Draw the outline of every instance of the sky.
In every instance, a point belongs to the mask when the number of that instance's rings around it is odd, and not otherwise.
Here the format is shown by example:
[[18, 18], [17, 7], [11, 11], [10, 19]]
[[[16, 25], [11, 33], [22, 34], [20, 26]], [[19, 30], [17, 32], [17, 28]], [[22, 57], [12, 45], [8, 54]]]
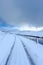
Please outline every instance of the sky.
[[43, 26], [43, 0], [0, 0], [0, 17], [2, 17], [6, 22], [11, 24], [15, 26], [22, 26], [23, 25], [34, 26], [38, 27]]

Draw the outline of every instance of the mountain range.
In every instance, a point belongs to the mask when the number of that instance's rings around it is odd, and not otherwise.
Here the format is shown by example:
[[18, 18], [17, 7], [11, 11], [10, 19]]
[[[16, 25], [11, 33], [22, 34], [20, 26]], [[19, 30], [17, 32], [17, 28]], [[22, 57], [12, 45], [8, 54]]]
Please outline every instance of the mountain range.
[[0, 18], [0, 27], [10, 27], [13, 26], [7, 23], [6, 22], [3, 18]]

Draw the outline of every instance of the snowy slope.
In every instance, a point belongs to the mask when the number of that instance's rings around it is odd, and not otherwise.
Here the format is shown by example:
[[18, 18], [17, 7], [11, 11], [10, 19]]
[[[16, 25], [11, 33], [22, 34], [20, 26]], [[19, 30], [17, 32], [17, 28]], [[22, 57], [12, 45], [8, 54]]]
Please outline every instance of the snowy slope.
[[36, 65], [43, 65], [43, 45], [40, 45], [40, 44], [30, 40], [22, 37], [20, 35], [20, 38], [26, 47], [26, 48], [28, 51], [28, 52]]
[[3, 32], [0, 31], [0, 65], [43, 65], [43, 45], [38, 44], [40, 43], [37, 44], [37, 43], [33, 41], [18, 35], [14, 34], [7, 33]]
[[10, 51], [15, 39], [15, 36], [14, 35], [6, 34], [6, 36], [4, 36], [2, 40], [0, 42], [0, 65], [5, 65], [6, 61], [7, 58], [10, 52]]
[[43, 37], [43, 30], [39, 31], [20, 31], [19, 34], [25, 35], [29, 35], [38, 36]]

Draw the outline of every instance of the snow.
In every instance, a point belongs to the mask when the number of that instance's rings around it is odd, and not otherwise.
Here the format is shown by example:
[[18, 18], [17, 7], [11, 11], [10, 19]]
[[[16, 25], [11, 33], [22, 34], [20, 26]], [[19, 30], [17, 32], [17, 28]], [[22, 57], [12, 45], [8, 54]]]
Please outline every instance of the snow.
[[43, 45], [40, 44], [35, 42], [36, 41], [33, 41], [22, 36], [16, 35], [14, 32], [13, 34], [2, 32], [0, 30], [0, 65], [43, 65]]
[[18, 65], [27, 65], [25, 64], [30, 65], [30, 63], [29, 63], [25, 52], [21, 42], [17, 36], [16, 35], [16, 39], [14, 48], [12, 52], [12, 54], [9, 60], [8, 65], [15, 65], [13, 64]]
[[6, 34], [0, 31], [0, 43], [3, 38], [3, 36], [4, 38]]
[[22, 37], [20, 36], [21, 41], [22, 40], [26, 47], [31, 57], [35, 63], [37, 65], [43, 65], [43, 45], [40, 45], [40, 44], [30, 40]]
[[4, 36], [3, 39], [0, 43], [0, 65], [4, 65], [8, 56], [10, 52], [10, 50], [14, 42], [15, 36], [13, 35], [7, 34], [4, 39]]
[[37, 59], [37, 46], [36, 42], [30, 40], [25, 38], [20, 37], [21, 41], [22, 40], [26, 47], [30, 55], [35, 63], [36, 63]]
[[42, 37], [43, 35], [43, 30], [41, 31], [20, 31], [19, 34], [25, 35], [29, 35], [38, 36]]

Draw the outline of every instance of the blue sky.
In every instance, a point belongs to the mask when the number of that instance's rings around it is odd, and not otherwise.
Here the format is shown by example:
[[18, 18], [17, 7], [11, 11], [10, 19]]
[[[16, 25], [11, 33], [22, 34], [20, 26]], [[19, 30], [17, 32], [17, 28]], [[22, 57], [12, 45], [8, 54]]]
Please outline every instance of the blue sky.
[[43, 26], [43, 0], [0, 0], [0, 17], [5, 18], [3, 19], [7, 21], [6, 22], [17, 26], [22, 25], [29, 24], [27, 25], [39, 26]]

